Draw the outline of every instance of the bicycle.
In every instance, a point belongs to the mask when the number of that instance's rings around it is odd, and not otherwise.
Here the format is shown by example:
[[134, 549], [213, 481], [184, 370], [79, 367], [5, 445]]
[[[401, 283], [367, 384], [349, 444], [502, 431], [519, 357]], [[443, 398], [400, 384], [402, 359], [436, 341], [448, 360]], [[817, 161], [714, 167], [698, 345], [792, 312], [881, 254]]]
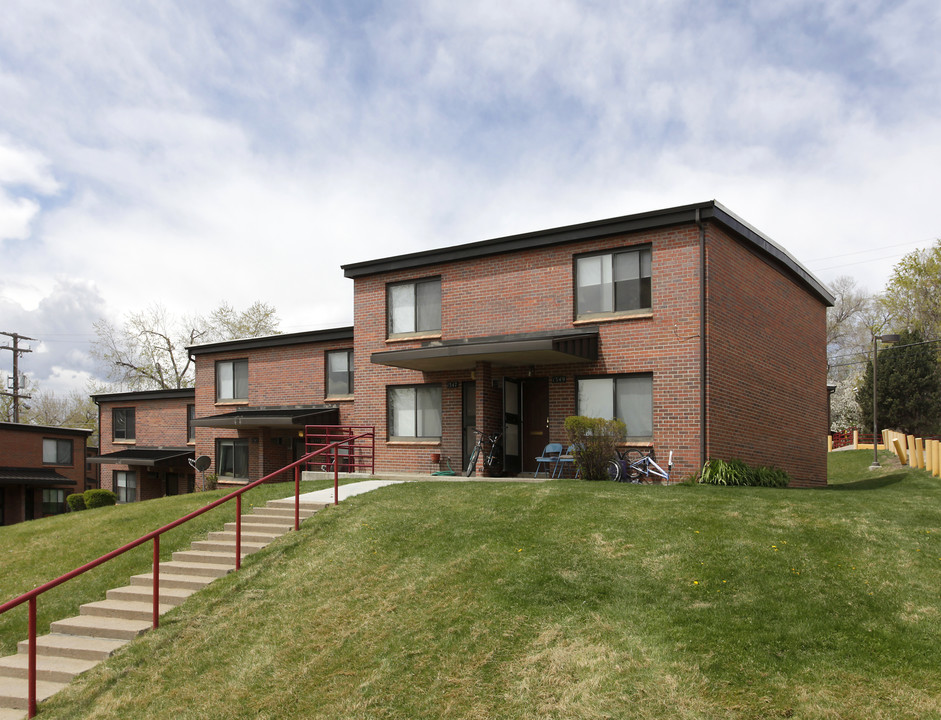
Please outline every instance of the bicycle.
[[483, 446], [486, 438], [486, 442], [489, 443], [489, 448], [484, 457], [484, 465], [491, 475], [499, 475], [502, 469], [502, 452], [499, 446], [499, 441], [502, 436], [502, 433], [491, 435], [482, 432], [475, 428], [472, 428], [476, 435], [476, 442], [470, 456], [466, 469], [466, 476], [469, 477], [475, 472], [477, 460], [483, 450]]
[[608, 474], [610, 479], [617, 482], [629, 482], [638, 483], [658, 478], [669, 482], [669, 475], [673, 465], [673, 450], [670, 451], [667, 469], [665, 470], [654, 460], [650, 450], [643, 452], [633, 449], [623, 453], [616, 450], [617, 458], [610, 460], [608, 464]]

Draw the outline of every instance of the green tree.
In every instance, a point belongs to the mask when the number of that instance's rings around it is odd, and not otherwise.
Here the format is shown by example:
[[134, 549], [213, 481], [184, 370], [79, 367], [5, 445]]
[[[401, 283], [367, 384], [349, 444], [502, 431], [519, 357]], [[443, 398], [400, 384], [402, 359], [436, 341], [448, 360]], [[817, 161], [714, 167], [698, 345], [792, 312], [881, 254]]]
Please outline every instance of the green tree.
[[894, 327], [919, 331], [925, 337], [931, 339], [941, 338], [941, 240], [937, 240], [933, 246], [927, 249], [920, 249], [908, 254], [895, 266], [885, 291], [884, 302], [887, 309], [891, 312]]
[[156, 304], [146, 310], [128, 315], [121, 327], [116, 327], [106, 320], [99, 320], [94, 326], [98, 339], [93, 343], [91, 353], [103, 367], [109, 380], [121, 388], [130, 390], [175, 389], [194, 386], [194, 378], [192, 360], [186, 348], [194, 344], [277, 334], [280, 322], [274, 308], [264, 303], [256, 302], [244, 311], [238, 312], [225, 302], [206, 316], [197, 315], [186, 318], [173, 318], [162, 305]]
[[[935, 346], [924, 342], [921, 333], [916, 330], [905, 330], [900, 333], [900, 341], [893, 346], [882, 348], [878, 354], [877, 391], [878, 399], [878, 420], [880, 428], [889, 428], [920, 437], [937, 434], [941, 429], [941, 371]], [[872, 402], [873, 368], [870, 359], [857, 390], [856, 397], [865, 426], [871, 428], [873, 407]]]

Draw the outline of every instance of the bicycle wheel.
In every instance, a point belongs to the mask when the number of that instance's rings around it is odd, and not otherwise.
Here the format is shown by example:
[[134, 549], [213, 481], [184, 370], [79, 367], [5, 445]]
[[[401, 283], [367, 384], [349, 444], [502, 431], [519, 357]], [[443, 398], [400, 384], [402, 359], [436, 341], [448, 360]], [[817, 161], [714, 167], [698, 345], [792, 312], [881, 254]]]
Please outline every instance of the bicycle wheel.
[[621, 464], [621, 460], [610, 460], [606, 467], [609, 479], [616, 482], [622, 481], [626, 478], [622, 478]]
[[474, 447], [474, 448], [469, 459], [466, 469], [466, 476], [469, 477], [473, 474], [480, 451], [480, 446], [478, 445]]
[[626, 453], [625, 460], [626, 480], [633, 482], [639, 481], [642, 476], [646, 476], [646, 469], [642, 462], [644, 455], [640, 452], [636, 450], [630, 450]]
[[485, 464], [488, 470], [488, 474], [492, 477], [501, 477], [503, 473], [502, 450], [499, 446], [494, 446], [485, 459]]

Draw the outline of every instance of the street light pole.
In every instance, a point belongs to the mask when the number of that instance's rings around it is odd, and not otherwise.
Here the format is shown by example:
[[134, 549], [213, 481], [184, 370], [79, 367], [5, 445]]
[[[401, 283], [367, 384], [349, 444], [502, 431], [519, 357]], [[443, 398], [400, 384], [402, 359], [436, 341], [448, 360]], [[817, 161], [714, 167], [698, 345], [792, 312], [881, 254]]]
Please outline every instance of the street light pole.
[[870, 469], [877, 469], [881, 467], [878, 458], [878, 433], [877, 410], [877, 343], [880, 339], [883, 343], [895, 343], [899, 341], [899, 335], [895, 334], [889, 334], [880, 336], [873, 334], [873, 431], [874, 459]]

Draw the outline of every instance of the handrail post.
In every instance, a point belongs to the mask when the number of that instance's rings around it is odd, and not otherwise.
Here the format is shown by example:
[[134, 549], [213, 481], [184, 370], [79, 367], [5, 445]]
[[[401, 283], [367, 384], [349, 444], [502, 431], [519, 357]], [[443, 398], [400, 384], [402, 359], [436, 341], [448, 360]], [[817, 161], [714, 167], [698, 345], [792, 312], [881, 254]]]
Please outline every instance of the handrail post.
[[334, 468], [334, 504], [338, 506], [338, 472], [339, 450], [339, 445], [335, 445], [333, 452], [334, 456], [333, 460]]
[[157, 630], [159, 623], [159, 553], [160, 555], [159, 543], [160, 535], [155, 535], [153, 542], [153, 570], [152, 575], [153, 581], [152, 618], [153, 628]]
[[295, 505], [294, 530], [299, 531], [299, 497], [300, 475], [301, 473], [299, 464], [295, 468]]
[[36, 613], [37, 601], [35, 595], [28, 600], [28, 713], [28, 717], [32, 718], [37, 714], [36, 665]]
[[235, 566], [236, 570], [240, 570], [241, 542], [241, 503], [242, 495], [240, 494], [236, 496], [236, 529], [235, 552]]

